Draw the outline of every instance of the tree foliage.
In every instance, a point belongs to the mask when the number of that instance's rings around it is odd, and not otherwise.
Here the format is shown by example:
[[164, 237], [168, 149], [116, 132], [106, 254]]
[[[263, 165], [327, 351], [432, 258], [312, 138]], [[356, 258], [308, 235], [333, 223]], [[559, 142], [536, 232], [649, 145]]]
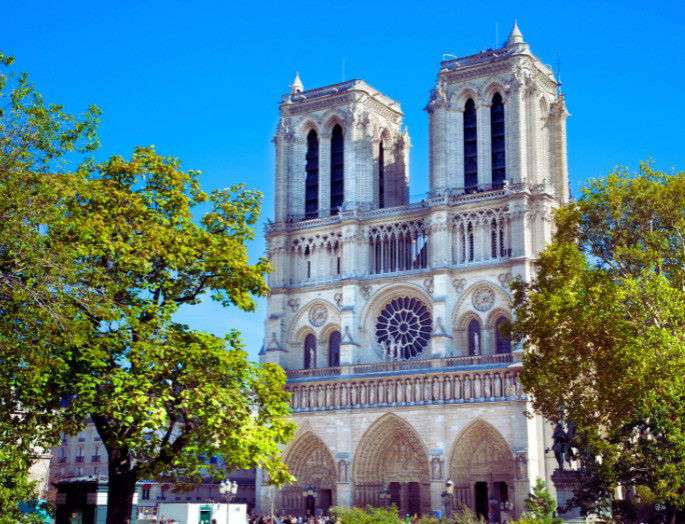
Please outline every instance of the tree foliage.
[[400, 524], [409, 520], [417, 524], [438, 524], [442, 523], [463, 524], [476, 524], [485, 523], [485, 520], [475, 515], [470, 509], [466, 508], [461, 511], [455, 511], [450, 519], [446, 518], [440, 519], [428, 516], [417, 517], [411, 516], [410, 518], [401, 516], [396, 506], [393, 504], [388, 507], [380, 507], [368, 506], [364, 508], [355, 507], [351, 508], [337, 507], [331, 508], [331, 514], [336, 520], [342, 524]]
[[550, 494], [544, 481], [538, 477], [532, 491], [529, 494], [524, 501], [525, 512], [517, 522], [517, 524], [562, 524], [563, 519], [553, 516], [557, 508], [556, 502]]
[[43, 335], [55, 333], [71, 322], [71, 315], [63, 307], [75, 299], [86, 300], [86, 294], [75, 287], [70, 287], [71, 254], [52, 250], [44, 229], [65, 211], [61, 204], [74, 194], [75, 177], [69, 173], [87, 160], [86, 155], [97, 147], [96, 130], [99, 112], [94, 106], [81, 116], [70, 115], [59, 105], [46, 103], [25, 74], [15, 75], [10, 68], [13, 58], [0, 53], [0, 66], [10, 73], [0, 73], [0, 451], [0, 522], [28, 522], [36, 519], [19, 511], [19, 504], [36, 498], [35, 484], [28, 481], [28, 470], [44, 449], [53, 446], [60, 430], [73, 430], [78, 426], [68, 419], [55, 419], [54, 414], [60, 407], [64, 366], [47, 351]]
[[636, 175], [621, 169], [589, 184], [578, 201], [559, 210], [556, 217], [557, 233], [537, 262], [537, 277], [531, 284], [515, 283], [515, 336], [525, 341], [524, 368], [521, 378], [525, 389], [532, 394], [534, 409], [555, 423], [563, 417], [576, 423], [577, 431], [574, 446], [580, 450], [584, 479], [574, 501], [586, 511], [607, 509], [615, 486], [646, 486], [673, 509], [685, 506], [685, 172], [667, 174], [655, 171], [645, 162]]
[[[208, 298], [249, 311], [255, 308], [253, 297], [267, 293], [264, 276], [270, 267], [264, 258], [250, 264], [245, 243], [253, 238], [262, 195], [239, 186], [209, 193], [200, 190], [199, 173], [182, 170], [178, 159], [158, 155], [152, 147], [137, 148], [129, 160], [117, 155], [98, 165], [72, 155], [89, 153], [97, 144], [94, 134], [98, 113], [94, 107], [81, 119], [65, 114], [60, 106], [46, 106], [25, 76], [20, 76], [7, 97], [10, 101], [3, 112], [0, 158], [0, 266], [0, 400], [7, 409], [0, 412], [0, 436], [3, 446], [19, 446], [24, 454], [23, 464], [29, 464], [37, 449], [54, 444], [59, 432], [74, 433], [88, 417], [93, 421], [108, 452], [109, 484], [108, 523], [128, 523], [136, 479], [154, 478], [186, 485], [225, 474], [208, 460], [210, 456], [222, 456], [227, 470], [263, 466], [274, 485], [292, 479], [280, 458], [280, 446], [292, 437], [283, 371], [275, 365], [261, 366], [248, 362], [237, 331], [221, 337], [195, 330], [174, 320], [179, 308], [193, 306]], [[13, 485], [10, 475], [0, 476], [0, 497], [0, 514], [26, 497], [25, 491], [1, 488]]]
[[[110, 498], [109, 521], [118, 522], [130, 509], [130, 496], [138, 478], [163, 478], [171, 482], [196, 483], [207, 477], [217, 478], [223, 472], [207, 461], [213, 455], [224, 457], [227, 470], [262, 466], [276, 485], [291, 478], [280, 458], [280, 444], [286, 443], [293, 433], [282, 370], [274, 365], [261, 366], [248, 363], [236, 331], [222, 339], [175, 322], [174, 315], [181, 306], [197, 304], [206, 294], [223, 304], [254, 310], [253, 296], [266, 294], [265, 272], [270, 269], [265, 259], [249, 264], [245, 242], [253, 238], [261, 196], [240, 186], [207, 194], [199, 188], [198, 173], [181, 171], [178, 160], [158, 155], [152, 147], [137, 148], [130, 161], [116, 156], [89, 171], [76, 198], [67, 203], [67, 213], [50, 231], [55, 242], [78, 253], [75, 273], [77, 285], [99, 292], [100, 300], [93, 305], [77, 303], [84, 325], [69, 366], [74, 372], [75, 409], [91, 417], [109, 454]], [[209, 209], [198, 221], [193, 217], [196, 206], [209, 205]], [[128, 502], [116, 500], [120, 493]]]

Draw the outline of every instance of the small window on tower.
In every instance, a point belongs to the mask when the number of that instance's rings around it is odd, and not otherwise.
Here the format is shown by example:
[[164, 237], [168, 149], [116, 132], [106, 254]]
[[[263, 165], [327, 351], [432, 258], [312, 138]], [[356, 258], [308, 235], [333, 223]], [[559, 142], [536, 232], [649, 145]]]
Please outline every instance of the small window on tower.
[[331, 214], [338, 213], [343, 205], [344, 197], [344, 138], [341, 126], [336, 124], [332, 130], [331, 141], [330, 200], [330, 206]]
[[379, 204], [379, 208], [385, 207], [385, 176], [384, 169], [385, 165], [384, 150], [384, 144], [382, 139], [379, 144], [379, 156], [378, 154], [379, 162], [378, 168], [379, 172], [379, 178], [378, 182], [379, 186], [379, 193], [378, 197]]
[[492, 182], [493, 188], [502, 188], [506, 177], [505, 162], [505, 118], [503, 101], [500, 94], [496, 93], [493, 98], [490, 110], [491, 126], [491, 144], [492, 166]]
[[477, 121], [475, 104], [472, 99], [468, 99], [465, 105], [463, 120], [464, 159], [464, 184], [466, 192], [473, 192], [477, 190], [478, 180], [477, 143]]
[[319, 141], [316, 131], [311, 130], [307, 137], [307, 143], [306, 164], [305, 169], [306, 173], [305, 184], [305, 219], [317, 218], [318, 214], [319, 170]]

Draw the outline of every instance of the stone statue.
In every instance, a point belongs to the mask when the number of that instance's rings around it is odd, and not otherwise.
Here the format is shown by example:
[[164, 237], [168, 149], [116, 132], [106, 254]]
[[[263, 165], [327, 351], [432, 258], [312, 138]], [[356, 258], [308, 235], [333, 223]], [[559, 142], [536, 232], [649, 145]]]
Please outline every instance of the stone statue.
[[527, 457], [525, 452], [518, 452], [516, 455], [516, 471], [517, 479], [520, 480], [527, 479]]
[[391, 354], [390, 343], [388, 339], [386, 339], [381, 342], [381, 347], [383, 355], [384, 360], [391, 360]]
[[310, 347], [309, 350], [309, 367], [312, 368], [316, 368], [315, 352], [314, 348]]
[[480, 338], [477, 333], [474, 332], [473, 336], [474, 346], [474, 355], [479, 355], [481, 354], [480, 345]]
[[348, 482], [348, 465], [346, 460], [345, 459], [341, 459], [338, 463], [339, 477], [339, 482]]
[[564, 422], [562, 418], [556, 425], [553, 434], [553, 444], [552, 448], [560, 470], [564, 470], [564, 463], [571, 465], [572, 460], [575, 460], [576, 457], [572, 447], [572, 440], [575, 435], [575, 424], [570, 422], [566, 424], [567, 430], [564, 429]]

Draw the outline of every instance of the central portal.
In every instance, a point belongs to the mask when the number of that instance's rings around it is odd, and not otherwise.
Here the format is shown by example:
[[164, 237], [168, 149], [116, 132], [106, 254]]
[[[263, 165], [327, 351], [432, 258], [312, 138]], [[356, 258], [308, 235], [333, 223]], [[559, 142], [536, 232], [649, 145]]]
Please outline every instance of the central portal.
[[[401, 515], [420, 515], [430, 509], [430, 493], [428, 461], [427, 451], [415, 430], [405, 421], [393, 414], [387, 414], [382, 417], [367, 430], [360, 443], [354, 461], [354, 505], [360, 507], [368, 505], [379, 506], [389, 503], [397, 507]], [[383, 501], [380, 496], [381, 491], [390, 491], [389, 501]]]

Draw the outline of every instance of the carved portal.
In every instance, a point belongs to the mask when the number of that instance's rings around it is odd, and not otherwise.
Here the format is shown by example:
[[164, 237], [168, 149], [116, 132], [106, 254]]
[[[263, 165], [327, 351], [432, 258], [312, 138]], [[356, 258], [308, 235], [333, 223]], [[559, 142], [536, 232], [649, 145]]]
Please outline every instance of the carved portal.
[[308, 432], [298, 438], [286, 453], [283, 460], [288, 466], [291, 472], [296, 478], [296, 482], [281, 489], [281, 507], [284, 511], [300, 514], [305, 511], [305, 502], [302, 494], [303, 488], [309, 485], [316, 486], [320, 494], [325, 493], [325, 497], [317, 498], [317, 504], [336, 504], [336, 492], [337, 470], [335, 462], [331, 454], [322, 440], [311, 432]]
[[386, 414], [370, 427], [362, 438], [355, 454], [353, 468], [354, 496], [354, 505], [362, 507], [369, 505], [380, 506], [379, 489], [388, 488], [392, 494], [391, 503], [395, 503], [402, 513], [421, 513], [430, 509], [430, 494], [429, 487], [430, 475], [427, 451], [416, 431], [405, 421], [393, 414]]
[[[492, 425], [480, 420], [473, 423], [462, 432], [454, 446], [450, 461], [449, 476], [455, 482], [455, 487], [473, 494], [474, 487], [477, 482], [487, 482], [489, 493], [498, 493], [497, 483], [506, 483], [509, 494], [513, 494], [513, 483], [515, 476], [515, 464], [512, 456], [512, 452], [502, 435]], [[467, 500], [475, 500], [469, 495]]]

